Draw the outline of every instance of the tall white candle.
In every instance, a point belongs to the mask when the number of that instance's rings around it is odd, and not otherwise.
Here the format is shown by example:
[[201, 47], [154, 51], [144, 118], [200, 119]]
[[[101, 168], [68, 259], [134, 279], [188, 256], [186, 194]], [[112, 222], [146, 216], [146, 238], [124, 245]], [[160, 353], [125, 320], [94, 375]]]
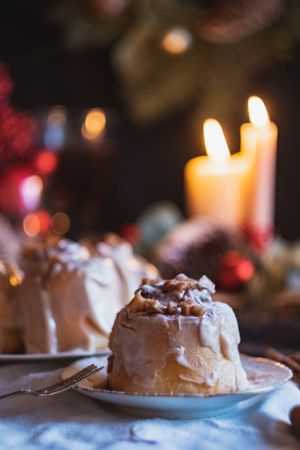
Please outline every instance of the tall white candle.
[[272, 233], [274, 226], [275, 181], [276, 163], [277, 135], [278, 133], [277, 126], [272, 122], [270, 122], [268, 114], [263, 101], [258, 97], [250, 97], [248, 101], [248, 107], [250, 119], [250, 123], [246, 123], [241, 126], [241, 153], [249, 158], [250, 164], [249, 187], [249, 206], [246, 218], [247, 225], [262, 233]]

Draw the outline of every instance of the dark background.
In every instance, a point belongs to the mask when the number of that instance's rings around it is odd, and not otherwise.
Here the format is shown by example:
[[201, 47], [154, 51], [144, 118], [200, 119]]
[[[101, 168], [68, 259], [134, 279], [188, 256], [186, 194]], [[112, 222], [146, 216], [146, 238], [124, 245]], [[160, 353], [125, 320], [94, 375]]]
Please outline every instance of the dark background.
[[[76, 201], [71, 213], [74, 236], [85, 229], [83, 217], [86, 211], [89, 196], [96, 196], [90, 206], [99, 205], [95, 218], [95, 228], [118, 230], [123, 223], [134, 221], [143, 209], [159, 200], [171, 200], [184, 211], [183, 178], [183, 169], [185, 162], [199, 151], [199, 143], [191, 136], [189, 124], [194, 105], [188, 104], [162, 121], [138, 127], [129, 119], [125, 103], [120, 95], [118, 80], [110, 60], [110, 48], [70, 52], [63, 45], [61, 27], [49, 20], [49, 10], [56, 2], [31, 0], [2, 2], [0, 18], [0, 59], [7, 63], [16, 87], [12, 97], [13, 104], [20, 108], [36, 111], [57, 104], [62, 104], [72, 111], [98, 106], [109, 111], [113, 118], [114, 126], [110, 136], [113, 157], [96, 157], [88, 152], [84, 155], [74, 151], [72, 155], [63, 156], [57, 173], [52, 181], [59, 197], [59, 192], [70, 190]], [[286, 239], [295, 239], [299, 237], [300, 219], [298, 200], [300, 193], [300, 144], [299, 140], [300, 84], [300, 49], [296, 50], [293, 59], [276, 64], [263, 72], [258, 71], [251, 82], [248, 94], [256, 93], [264, 98], [270, 106], [270, 115], [279, 128], [276, 205], [276, 227]], [[241, 110], [239, 115], [225, 124], [231, 148], [238, 148], [238, 132], [240, 123], [247, 120], [245, 111]], [[103, 179], [102, 188], [95, 194], [95, 179]]]

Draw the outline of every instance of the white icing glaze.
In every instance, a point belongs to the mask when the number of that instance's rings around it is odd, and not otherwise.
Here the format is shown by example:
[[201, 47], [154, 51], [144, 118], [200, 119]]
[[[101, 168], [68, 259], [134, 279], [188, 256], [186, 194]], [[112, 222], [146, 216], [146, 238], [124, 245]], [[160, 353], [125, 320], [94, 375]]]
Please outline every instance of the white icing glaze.
[[127, 304], [140, 284], [143, 277], [157, 278], [158, 274], [157, 269], [152, 265], [148, 263], [143, 259], [134, 255], [130, 244], [123, 240], [118, 240], [118, 245], [109, 245], [104, 242], [100, 242], [97, 247], [99, 254], [111, 258], [119, 274], [122, 283], [123, 303]]
[[207, 385], [208, 386], [213, 387], [217, 381], [218, 379], [218, 374], [215, 372], [211, 372], [211, 374], [207, 376], [205, 381]]
[[196, 379], [194, 379], [190, 377], [180, 374], [179, 373], [179, 378], [185, 382], [189, 383], [193, 383], [198, 385], [202, 385], [203, 383], [200, 381]]
[[[42, 310], [44, 314], [45, 318], [44, 322], [45, 326], [45, 330], [46, 344], [49, 353], [53, 353], [57, 352], [58, 348], [58, 343], [56, 326], [56, 322], [53, 316], [51, 305], [51, 300], [49, 294], [46, 289], [41, 289], [41, 302]], [[27, 327], [27, 334], [28, 332], [31, 327]], [[36, 345], [34, 341], [31, 344]], [[31, 352], [34, 353], [34, 351]]]
[[23, 264], [26, 274], [23, 284], [18, 287], [18, 303], [22, 313], [22, 322], [26, 351], [30, 353], [51, 353], [76, 349], [93, 350], [107, 346], [108, 337], [117, 313], [133, 294], [140, 282], [140, 277], [148, 275], [147, 268], [144, 263], [137, 260], [133, 255], [130, 244], [117, 246], [112, 249], [107, 244], [105, 249], [110, 249], [111, 257], [108, 251], [104, 254], [91, 253], [85, 246], [67, 241], [61, 241], [56, 245], [45, 246], [38, 244], [25, 255]]
[[[238, 347], [239, 342], [240, 344], [240, 336], [237, 321], [234, 312], [227, 304], [219, 302], [211, 302], [210, 309], [201, 319], [199, 330], [201, 345], [211, 348], [219, 359], [223, 356], [227, 360], [231, 361], [235, 368], [236, 378], [236, 390], [244, 389], [247, 385], [246, 375], [241, 365]], [[214, 378], [218, 376], [222, 375], [214, 373]]]
[[170, 354], [174, 355], [175, 359], [176, 362], [183, 367], [190, 368], [188, 369], [193, 369], [192, 367], [185, 357], [184, 352], [185, 354], [185, 347], [181, 346], [180, 347], [176, 347], [170, 351]]
[[50, 301], [47, 291], [41, 288], [40, 277], [36, 276], [29, 279], [25, 280], [23, 285], [18, 287], [17, 296], [17, 302], [21, 313], [22, 321], [22, 327], [24, 331], [24, 339], [26, 346], [27, 353], [38, 353], [46, 351], [53, 354], [57, 349], [57, 345], [55, 329], [55, 324], [51, 310]]
[[91, 255], [88, 248], [78, 243], [63, 239], [56, 243], [45, 243], [37, 241], [29, 241], [25, 243], [20, 260], [20, 265], [26, 274], [48, 274], [49, 270], [52, 272], [57, 273], [65, 269], [70, 271], [83, 265], [88, 261]]
[[138, 313], [131, 313], [128, 308], [124, 308], [118, 315], [111, 335], [110, 344], [114, 357], [111, 372], [109, 376], [110, 382], [114, 389], [118, 389], [118, 384], [122, 378], [123, 371], [131, 379], [138, 389], [151, 390], [155, 391], [164, 376], [169, 377], [169, 373], [175, 373], [172, 364], [178, 365], [176, 371], [181, 384], [186, 385], [190, 389], [189, 383], [199, 386], [198, 390], [204, 389], [210, 393], [225, 392], [246, 389], [248, 384], [246, 375], [241, 365], [238, 349], [240, 339], [237, 322], [234, 313], [228, 305], [217, 302], [205, 302], [206, 311], [203, 317], [157, 314], [148, 315], [144, 312]]
[[59, 267], [59, 270], [53, 270], [50, 277], [45, 281], [41, 275], [30, 276], [26, 277], [24, 282], [19, 288], [19, 300], [22, 307], [25, 335], [24, 335], [27, 352], [32, 353], [51, 353], [76, 349], [94, 350], [106, 346], [108, 337], [116, 314], [123, 305], [121, 298], [121, 287], [117, 272], [109, 259], [105, 258], [95, 257], [77, 267], [67, 266]]

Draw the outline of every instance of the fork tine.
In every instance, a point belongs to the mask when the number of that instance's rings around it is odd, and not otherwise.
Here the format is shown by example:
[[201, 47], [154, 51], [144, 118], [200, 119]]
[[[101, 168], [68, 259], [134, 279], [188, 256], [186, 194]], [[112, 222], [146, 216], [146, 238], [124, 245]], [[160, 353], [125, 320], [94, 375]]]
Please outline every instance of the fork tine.
[[85, 377], [90, 375], [93, 371], [97, 369], [96, 365], [91, 365], [81, 370], [70, 377], [66, 378], [66, 379], [52, 385], [41, 390], [44, 392], [49, 393], [54, 392], [61, 389], [73, 384]]
[[55, 392], [58, 390], [63, 389], [66, 387], [71, 386], [78, 383], [79, 382], [88, 377], [94, 373], [102, 369], [102, 367], [100, 368], [96, 367], [84, 373], [80, 374], [75, 378], [74, 378], [71, 380], [66, 379], [61, 385], [61, 386], [55, 389], [53, 389], [49, 392]]
[[93, 363], [85, 368], [66, 379], [45, 388], [40, 389], [36, 392], [43, 394], [46, 394], [51, 393], [59, 389], [59, 390], [77, 382], [77, 380], [81, 381], [81, 380], [95, 371], [99, 369]]
[[70, 389], [81, 381], [97, 371], [101, 370], [105, 366], [99, 367], [93, 364], [88, 366], [70, 377], [62, 381], [41, 389], [39, 390], [23, 389], [5, 394], [0, 396], [0, 400], [22, 394], [26, 394], [38, 396], [43, 397], [48, 396], [55, 395]]
[[55, 389], [48, 392], [48, 395], [52, 395], [60, 393], [65, 391], [77, 385], [78, 383], [92, 375], [94, 373], [104, 368], [102, 367], [97, 367], [70, 382], [66, 384], [63, 384], [59, 387]]
[[99, 368], [96, 368], [88, 372], [87, 372], [76, 379], [73, 379], [71, 382], [63, 383], [58, 387], [49, 391], [48, 390], [42, 395], [55, 395], [63, 392], [73, 388], [74, 387], [83, 380], [85, 379], [94, 373], [103, 368], [103, 367]]

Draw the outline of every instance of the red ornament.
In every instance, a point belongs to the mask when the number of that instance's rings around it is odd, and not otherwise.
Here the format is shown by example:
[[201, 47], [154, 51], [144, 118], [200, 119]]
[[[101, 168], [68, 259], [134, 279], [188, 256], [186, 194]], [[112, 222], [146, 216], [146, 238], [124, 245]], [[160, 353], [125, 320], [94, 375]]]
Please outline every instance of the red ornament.
[[271, 229], [262, 229], [253, 225], [248, 225], [244, 227], [243, 231], [243, 235], [244, 235], [246, 240], [252, 248], [256, 251], [261, 252], [266, 249], [267, 245], [269, 244], [273, 237], [273, 233]]
[[236, 251], [230, 251], [224, 255], [217, 277], [217, 282], [218, 288], [227, 291], [236, 291], [242, 289], [247, 282], [251, 279], [254, 274], [254, 266], [252, 262]]

